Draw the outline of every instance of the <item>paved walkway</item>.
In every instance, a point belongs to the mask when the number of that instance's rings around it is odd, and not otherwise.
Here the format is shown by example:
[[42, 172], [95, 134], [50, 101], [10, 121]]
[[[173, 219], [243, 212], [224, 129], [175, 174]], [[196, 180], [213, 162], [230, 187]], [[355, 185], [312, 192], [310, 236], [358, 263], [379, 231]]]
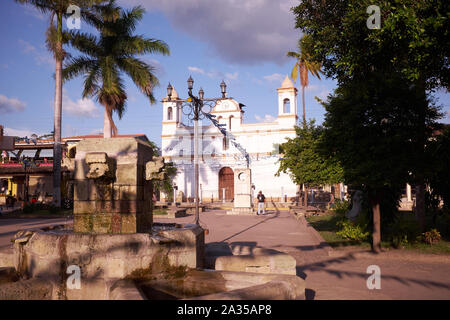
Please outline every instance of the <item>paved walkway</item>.
[[28, 219], [2, 218], [0, 221], [0, 249], [12, 247], [11, 241], [10, 240], [14, 235], [17, 231], [25, 229], [31, 229], [44, 227], [56, 224], [72, 223], [72, 221], [65, 218], [51, 219], [37, 219], [32, 218]]
[[[376, 255], [357, 248], [348, 248], [344, 250], [334, 250], [328, 247], [311, 227], [303, 220], [298, 220], [285, 211], [271, 211], [265, 216], [240, 216], [226, 215], [224, 211], [201, 212], [200, 219], [201, 225], [210, 230], [206, 238], [206, 243], [218, 243], [225, 242], [231, 245], [272, 248], [292, 255], [297, 260], [297, 275], [305, 279], [307, 288], [307, 298], [312, 299], [450, 299], [450, 256], [421, 255], [397, 250]], [[369, 265], [378, 265], [381, 270], [381, 290], [368, 290], [366, 283], [369, 276], [366, 271]], [[155, 222], [193, 223], [194, 218], [193, 214], [183, 218], [169, 219], [154, 217]]]
[[[221, 243], [250, 248], [259, 247], [270, 248], [285, 252], [293, 256], [297, 262], [297, 275], [306, 280], [307, 298], [312, 299], [450, 299], [450, 256], [415, 254], [400, 250], [394, 250], [377, 255], [372, 254], [357, 248], [348, 248], [341, 250], [331, 250], [304, 220], [297, 220], [286, 211], [269, 211], [267, 216], [240, 216], [226, 215], [223, 210], [201, 213], [200, 220], [203, 227], [209, 229], [209, 233], [206, 237], [206, 244]], [[70, 222], [65, 219], [0, 219], [0, 249], [10, 246], [10, 238], [17, 230]], [[366, 272], [368, 265], [378, 265], [381, 270], [381, 290], [368, 290], [366, 284], [368, 276]], [[154, 216], [155, 222], [193, 223], [194, 216], [190, 215], [184, 218], [166, 219]]]

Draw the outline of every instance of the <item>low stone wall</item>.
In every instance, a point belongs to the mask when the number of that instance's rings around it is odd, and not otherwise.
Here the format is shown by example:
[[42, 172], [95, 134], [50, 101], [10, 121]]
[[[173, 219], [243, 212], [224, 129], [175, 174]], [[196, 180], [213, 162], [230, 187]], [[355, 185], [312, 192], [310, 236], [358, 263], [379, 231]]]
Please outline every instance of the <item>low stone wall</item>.
[[49, 281], [42, 279], [30, 279], [14, 282], [8, 283], [0, 285], [0, 300], [51, 300], [53, 296], [53, 284]]
[[248, 272], [278, 274], [285, 274], [296, 275], [296, 261], [292, 256], [282, 253], [270, 255], [250, 255], [226, 256], [218, 257], [215, 262], [215, 270], [237, 271]]
[[127, 280], [119, 280], [111, 287], [110, 294], [109, 296], [110, 300], [145, 300], [145, 298], [141, 291], [137, 288], [133, 281]]
[[217, 270], [248, 272], [272, 274], [279, 274], [296, 275], [296, 260], [291, 256], [285, 253], [276, 250], [236, 243], [231, 245], [224, 243], [213, 243], [207, 245], [206, 251], [207, 253], [205, 259], [207, 267]]
[[0, 251], [0, 267], [14, 267], [14, 251], [8, 248]]
[[169, 208], [166, 215], [154, 215], [154, 218], [176, 218], [185, 217], [186, 215], [186, 209], [181, 209]]
[[305, 300], [305, 281], [299, 277], [292, 275], [263, 274], [246, 272], [216, 271], [209, 271], [215, 273], [221, 276], [225, 282], [225, 291], [192, 298], [191, 300]]
[[[127, 234], [86, 234], [74, 233], [68, 230], [36, 231], [23, 231], [17, 234], [14, 246], [13, 263], [15, 268], [21, 275], [35, 279], [42, 279], [55, 284], [52, 295], [56, 299], [109, 299], [109, 292], [112, 286], [117, 280], [125, 278], [136, 270], [150, 268], [155, 258], [167, 257], [169, 264], [173, 266], [186, 266], [190, 268], [199, 268], [203, 266], [204, 248], [204, 232], [201, 227], [194, 225], [159, 224], [161, 229], [155, 230], [153, 235], [143, 233]], [[79, 266], [81, 274], [81, 289], [68, 289], [66, 283], [69, 276], [68, 271], [68, 266]]]

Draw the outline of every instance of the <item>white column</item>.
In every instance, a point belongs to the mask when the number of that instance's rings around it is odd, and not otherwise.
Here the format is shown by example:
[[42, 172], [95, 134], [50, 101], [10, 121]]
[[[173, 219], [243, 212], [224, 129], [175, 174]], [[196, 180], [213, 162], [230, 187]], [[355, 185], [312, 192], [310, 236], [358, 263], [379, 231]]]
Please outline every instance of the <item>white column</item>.
[[413, 201], [412, 200], [411, 185], [410, 184], [406, 184], [406, 189], [407, 201], [409, 202]]

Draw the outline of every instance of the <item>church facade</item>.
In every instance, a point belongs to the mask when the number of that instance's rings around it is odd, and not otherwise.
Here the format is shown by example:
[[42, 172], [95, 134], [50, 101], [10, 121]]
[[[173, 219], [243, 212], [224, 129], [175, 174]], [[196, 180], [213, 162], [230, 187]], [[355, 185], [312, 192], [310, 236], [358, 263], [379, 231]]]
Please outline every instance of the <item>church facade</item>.
[[[234, 136], [235, 140], [249, 155], [249, 167], [251, 171], [251, 181], [254, 186], [254, 197], [260, 189], [269, 200], [278, 201], [295, 197], [298, 189], [287, 174], [282, 173], [278, 176], [274, 176], [279, 167], [278, 162], [281, 156], [277, 151], [277, 145], [284, 143], [287, 138], [294, 138], [296, 134], [294, 127], [297, 123], [297, 90], [287, 76], [278, 90], [278, 113], [274, 122], [244, 123], [244, 111], [238, 102], [231, 98], [218, 101], [211, 111], [220, 124], [224, 124], [224, 128]], [[210, 119], [203, 119], [199, 124], [199, 153], [200, 157], [199, 168], [199, 179], [200, 189], [199, 196], [202, 202], [207, 202], [221, 200], [232, 201], [234, 197], [234, 172], [238, 169], [247, 167], [247, 162], [241, 151], [211, 123]], [[162, 142], [162, 155], [166, 162], [173, 162], [177, 169], [177, 174], [174, 180], [175, 188], [183, 193], [187, 199], [193, 199], [195, 190], [194, 181], [194, 167], [193, 149], [194, 126], [183, 123], [181, 102], [176, 102], [177, 94], [174, 89], [170, 102], [166, 97], [163, 101]]]

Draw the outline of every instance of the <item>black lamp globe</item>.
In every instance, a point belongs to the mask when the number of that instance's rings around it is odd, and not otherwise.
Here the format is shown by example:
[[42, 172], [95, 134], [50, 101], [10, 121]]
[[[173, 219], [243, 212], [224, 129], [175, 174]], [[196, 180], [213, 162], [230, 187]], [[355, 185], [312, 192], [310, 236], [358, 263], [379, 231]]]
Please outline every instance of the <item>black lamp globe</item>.
[[172, 95], [173, 89], [172, 85], [171, 85], [169, 81], [169, 84], [167, 88], [167, 95], [170, 101]]
[[226, 94], [226, 87], [227, 87], [224, 81], [222, 80], [221, 84], [220, 85], [222, 94], [222, 98], [225, 98]]
[[188, 85], [188, 89], [191, 90], [193, 89], [193, 85], [194, 81], [191, 76], [190, 76], [188, 80], [187, 81]]

